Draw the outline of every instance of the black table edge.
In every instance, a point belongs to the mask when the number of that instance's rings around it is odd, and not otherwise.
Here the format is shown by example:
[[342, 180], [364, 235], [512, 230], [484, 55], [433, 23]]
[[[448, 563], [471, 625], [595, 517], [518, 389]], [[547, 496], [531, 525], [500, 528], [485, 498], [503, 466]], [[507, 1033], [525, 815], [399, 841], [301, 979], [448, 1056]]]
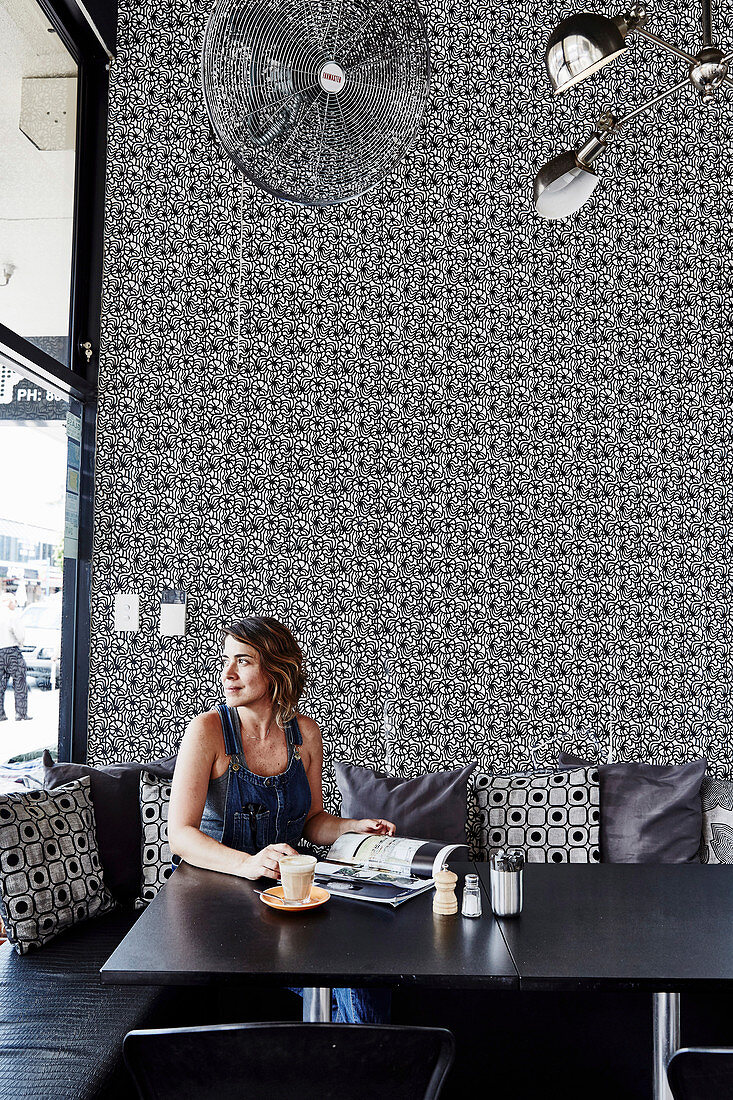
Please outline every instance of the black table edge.
[[399, 986], [450, 989], [514, 989], [519, 990], [519, 979], [517, 975], [493, 976], [482, 979], [472, 975], [457, 977], [453, 975], [370, 974], [340, 973], [319, 974], [295, 972], [275, 975], [253, 975], [223, 971], [217, 974], [197, 975], [183, 971], [159, 972], [153, 983], [148, 972], [118, 971], [102, 967], [100, 974], [102, 983], [112, 985], [198, 986], [231, 985], [267, 988], [275, 986], [314, 987], [395, 987]]
[[721, 992], [721, 979], [679, 978], [636, 978], [622, 977], [616, 978], [605, 976], [601, 978], [574, 978], [566, 976], [553, 977], [548, 975], [540, 977], [519, 978], [519, 990], [527, 992], [591, 992], [634, 991], [654, 993], [713, 992]]

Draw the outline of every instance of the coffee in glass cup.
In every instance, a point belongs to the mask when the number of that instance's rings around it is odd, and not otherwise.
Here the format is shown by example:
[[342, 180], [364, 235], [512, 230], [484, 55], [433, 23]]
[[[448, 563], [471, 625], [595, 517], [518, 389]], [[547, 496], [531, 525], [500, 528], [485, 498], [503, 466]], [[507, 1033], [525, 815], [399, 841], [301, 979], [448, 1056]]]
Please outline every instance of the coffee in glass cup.
[[284, 899], [291, 901], [309, 901], [313, 884], [315, 868], [317, 861], [315, 857], [300, 854], [291, 856], [280, 856], [279, 861], [280, 875], [282, 883]]

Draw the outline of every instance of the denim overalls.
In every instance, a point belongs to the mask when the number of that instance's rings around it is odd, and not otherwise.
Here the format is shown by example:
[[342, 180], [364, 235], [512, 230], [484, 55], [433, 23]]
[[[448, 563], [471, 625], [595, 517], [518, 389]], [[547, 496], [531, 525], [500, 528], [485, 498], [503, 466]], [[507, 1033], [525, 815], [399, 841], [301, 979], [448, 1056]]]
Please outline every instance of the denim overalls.
[[[220, 703], [217, 708], [222, 724], [226, 753], [230, 758], [228, 773], [222, 844], [252, 855], [271, 844], [285, 842], [294, 847], [300, 845], [303, 827], [311, 805], [310, 787], [298, 748], [303, 742], [296, 717], [285, 724], [289, 760], [285, 771], [279, 775], [264, 777], [250, 772], [246, 765], [241, 739], [241, 727], [237, 710]], [[391, 991], [386, 989], [364, 989], [334, 988], [332, 1014], [335, 1022], [389, 1023]], [[301, 988], [292, 990], [303, 995]]]
[[285, 842], [294, 847], [300, 843], [304, 824], [310, 809], [311, 799], [310, 788], [299, 750], [302, 740], [297, 718], [293, 717], [285, 726], [289, 760], [285, 771], [278, 775], [265, 777], [253, 773], [247, 769], [241, 741], [239, 716], [236, 710], [221, 704], [217, 707], [222, 723], [226, 753], [230, 758], [228, 774], [222, 844], [249, 854], [254, 854], [271, 844]]

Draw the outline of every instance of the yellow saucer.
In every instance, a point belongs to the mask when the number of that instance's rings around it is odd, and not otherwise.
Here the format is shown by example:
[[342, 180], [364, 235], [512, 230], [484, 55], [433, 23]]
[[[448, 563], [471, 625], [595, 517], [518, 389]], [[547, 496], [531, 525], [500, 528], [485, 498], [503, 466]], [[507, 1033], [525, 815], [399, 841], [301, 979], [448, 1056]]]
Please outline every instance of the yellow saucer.
[[287, 903], [283, 900], [283, 886], [275, 886], [260, 894], [261, 901], [270, 907], [282, 912], [300, 912], [314, 908], [323, 904], [330, 898], [330, 894], [327, 890], [314, 885], [311, 890], [310, 899], [299, 904]]

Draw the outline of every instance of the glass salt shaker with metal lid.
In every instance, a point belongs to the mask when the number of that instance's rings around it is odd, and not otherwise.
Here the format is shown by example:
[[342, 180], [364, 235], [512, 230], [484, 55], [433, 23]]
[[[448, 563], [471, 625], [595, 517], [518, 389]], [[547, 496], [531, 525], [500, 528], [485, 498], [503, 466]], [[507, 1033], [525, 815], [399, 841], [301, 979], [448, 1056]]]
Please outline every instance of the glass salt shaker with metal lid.
[[495, 915], [499, 917], [517, 916], [521, 911], [523, 902], [523, 880], [524, 854], [521, 849], [499, 849], [490, 856], [490, 890], [491, 906]]
[[464, 884], [461, 913], [463, 917], [476, 918], [482, 916], [482, 906], [478, 874], [466, 874]]

